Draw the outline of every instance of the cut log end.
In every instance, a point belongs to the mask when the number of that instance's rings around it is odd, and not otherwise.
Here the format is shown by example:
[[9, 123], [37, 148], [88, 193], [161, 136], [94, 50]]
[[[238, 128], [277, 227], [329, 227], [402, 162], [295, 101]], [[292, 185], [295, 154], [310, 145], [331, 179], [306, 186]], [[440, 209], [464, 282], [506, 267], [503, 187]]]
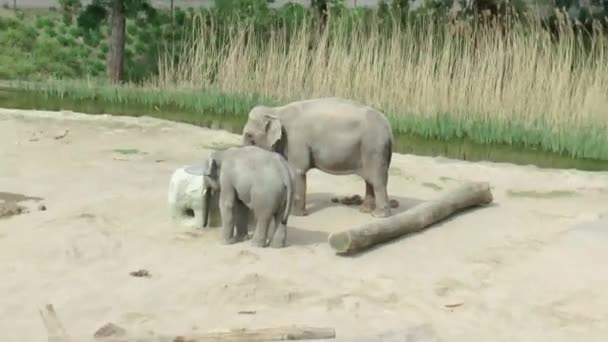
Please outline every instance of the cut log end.
[[328, 240], [331, 247], [338, 253], [347, 253], [351, 245], [351, 240], [349, 232], [336, 232], [338, 233], [333, 233], [329, 236]]

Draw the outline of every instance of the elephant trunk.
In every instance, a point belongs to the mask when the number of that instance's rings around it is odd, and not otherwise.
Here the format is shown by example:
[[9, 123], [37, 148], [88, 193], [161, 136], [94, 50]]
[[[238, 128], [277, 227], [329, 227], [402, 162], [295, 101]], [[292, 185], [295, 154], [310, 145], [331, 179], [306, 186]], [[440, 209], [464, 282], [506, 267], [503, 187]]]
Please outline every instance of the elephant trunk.
[[207, 227], [209, 223], [210, 207], [211, 192], [210, 188], [206, 187], [203, 188], [202, 199], [202, 207], [203, 223], [203, 227]]

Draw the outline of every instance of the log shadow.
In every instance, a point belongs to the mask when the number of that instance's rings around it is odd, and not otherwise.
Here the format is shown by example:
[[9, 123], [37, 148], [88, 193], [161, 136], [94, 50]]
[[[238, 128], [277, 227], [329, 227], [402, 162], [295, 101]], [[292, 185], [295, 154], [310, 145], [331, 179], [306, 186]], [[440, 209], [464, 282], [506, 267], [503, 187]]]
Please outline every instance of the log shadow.
[[[338, 193], [318, 192], [316, 193], [311, 193], [307, 194], [306, 205], [309, 215], [323, 210], [328, 208], [341, 206], [349, 208], [356, 211], [359, 211], [360, 206], [359, 202], [352, 204], [345, 204], [335, 200], [336, 198], [340, 200], [346, 197], [350, 197], [356, 194], [351, 193]], [[393, 215], [404, 212], [417, 205], [423, 202], [422, 200], [408, 197], [389, 195], [390, 200], [396, 200], [399, 205], [395, 208], [391, 208]], [[364, 197], [364, 193], [362, 194], [357, 194], [362, 198]]]
[[[419, 231], [405, 234], [395, 238], [389, 240], [384, 242], [378, 243], [363, 250], [357, 252], [345, 253], [336, 253], [337, 256], [348, 258], [357, 258], [373, 252], [374, 251], [385, 246], [401, 242], [402, 240], [424, 233], [429, 230], [438, 228], [463, 215], [471, 213], [473, 211], [481, 210], [497, 206], [497, 202], [493, 202], [486, 205], [473, 206], [459, 211], [441, 220], [439, 220]], [[420, 201], [421, 204], [424, 201]]]

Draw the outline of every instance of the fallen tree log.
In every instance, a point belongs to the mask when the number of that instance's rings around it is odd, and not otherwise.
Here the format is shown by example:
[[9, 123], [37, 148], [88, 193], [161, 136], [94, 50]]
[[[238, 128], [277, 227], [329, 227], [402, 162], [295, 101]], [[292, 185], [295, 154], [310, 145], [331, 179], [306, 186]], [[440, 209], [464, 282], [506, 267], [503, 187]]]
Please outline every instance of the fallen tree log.
[[299, 340], [331, 339], [335, 338], [335, 330], [332, 328], [321, 328], [298, 326], [287, 326], [282, 327], [259, 329], [241, 329], [223, 332], [213, 332], [185, 337], [174, 338], [173, 342], [208, 342], [212, 341], [249, 342]]
[[422, 203], [402, 213], [366, 224], [361, 227], [330, 234], [328, 241], [331, 247], [339, 254], [351, 254], [361, 251], [379, 243], [387, 241], [403, 235], [424, 230], [429, 226], [457, 212], [473, 206], [480, 206], [489, 204], [494, 200], [488, 182], [476, 182], [463, 185], [447, 193], [438, 199]]
[[213, 342], [218, 342], [222, 341], [233, 342], [250, 342], [273, 341], [300, 340], [335, 339], [335, 330], [332, 328], [320, 328], [300, 326], [286, 326], [281, 327], [258, 329], [238, 329], [226, 331], [201, 333], [197, 334], [186, 334], [178, 336], [161, 335], [151, 336], [136, 336], [127, 334], [123, 336], [110, 336], [96, 339], [97, 342]]
[[[194, 334], [185, 334], [180, 336], [170, 335], [136, 336], [129, 334], [121, 328], [112, 324], [107, 324], [98, 330], [104, 333], [97, 333], [89, 337], [75, 339], [80, 341], [115, 342], [208, 342], [215, 341], [244, 342], [298, 340], [335, 339], [335, 329], [326, 327], [288, 326], [271, 328], [255, 329], [237, 329], [225, 331], [213, 332]], [[55, 311], [52, 304], [47, 304], [40, 312], [49, 337], [49, 342], [72, 342], [72, 339], [68, 336]], [[117, 334], [105, 333], [111, 330], [117, 332]]]

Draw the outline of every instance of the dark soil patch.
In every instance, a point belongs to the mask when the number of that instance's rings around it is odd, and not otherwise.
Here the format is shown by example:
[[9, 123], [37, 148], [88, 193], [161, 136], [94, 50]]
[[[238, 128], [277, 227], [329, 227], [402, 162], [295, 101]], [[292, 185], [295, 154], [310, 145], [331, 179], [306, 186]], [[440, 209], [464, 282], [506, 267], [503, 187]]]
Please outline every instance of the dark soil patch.
[[25, 212], [26, 208], [18, 205], [16, 202], [8, 201], [10, 202], [0, 202], [0, 219], [9, 217], [14, 215], [18, 215]]

